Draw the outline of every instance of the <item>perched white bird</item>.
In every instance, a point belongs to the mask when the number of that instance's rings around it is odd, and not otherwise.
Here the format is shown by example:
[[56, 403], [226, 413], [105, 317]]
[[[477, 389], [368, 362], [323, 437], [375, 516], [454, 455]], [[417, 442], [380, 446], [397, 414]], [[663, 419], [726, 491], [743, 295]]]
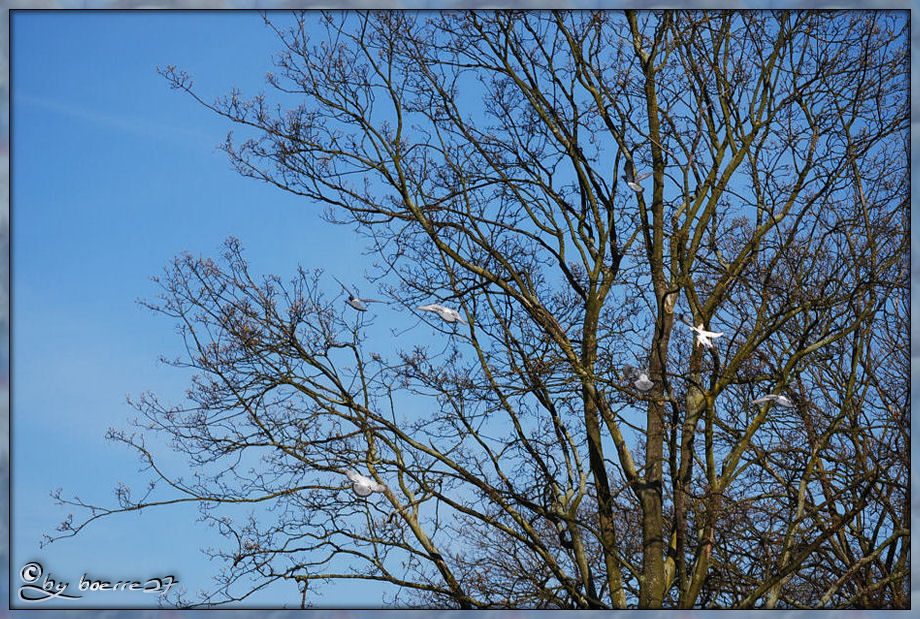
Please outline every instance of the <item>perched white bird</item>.
[[794, 406], [791, 400], [781, 395], [769, 394], [752, 401], [752, 404], [756, 405], [763, 404], [772, 400], [776, 405], [787, 408], [793, 408]]
[[449, 323], [453, 323], [458, 322], [463, 324], [467, 324], [458, 311], [438, 304], [429, 304], [431, 305], [418, 306], [418, 309], [424, 311], [430, 311], [436, 313], [445, 321]]
[[368, 496], [374, 492], [385, 492], [386, 486], [377, 482], [370, 478], [359, 474], [350, 470], [345, 472], [346, 477], [353, 483], [353, 491], [359, 496], [364, 497]]
[[341, 281], [336, 278], [334, 278], [342, 287], [349, 296], [346, 303], [357, 310], [362, 311], [367, 311], [367, 307], [363, 304], [371, 302], [383, 302], [379, 300], [366, 298], [359, 298], [350, 291]]

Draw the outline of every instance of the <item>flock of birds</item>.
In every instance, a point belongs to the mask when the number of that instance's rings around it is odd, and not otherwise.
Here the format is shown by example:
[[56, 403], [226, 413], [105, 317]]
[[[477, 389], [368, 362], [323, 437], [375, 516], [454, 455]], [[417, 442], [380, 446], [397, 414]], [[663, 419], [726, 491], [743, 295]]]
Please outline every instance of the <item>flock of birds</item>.
[[[678, 320], [692, 329], [696, 334], [696, 345], [713, 348], [712, 340], [724, 335], [724, 332], [716, 332], [705, 330], [702, 323], [695, 325], [682, 314], [676, 314]], [[624, 368], [624, 375], [640, 393], [646, 393], [652, 390], [655, 384], [649, 377], [647, 371], [641, 371], [627, 364]], [[786, 396], [775, 394], [768, 394], [752, 401], [753, 406], [772, 402], [778, 406], [786, 408], [792, 408], [796, 405]]]
[[[375, 492], [386, 492], [386, 486], [370, 478], [350, 470], [345, 472], [346, 477], [352, 482], [352, 488], [357, 496], [366, 497]], [[696, 345], [714, 348], [713, 340], [724, 335], [724, 332], [715, 332], [704, 329], [703, 323], [695, 325], [682, 314], [677, 314], [677, 319], [691, 328], [696, 334]], [[641, 371], [627, 364], [624, 368], [624, 374], [640, 393], [646, 393], [652, 390], [656, 384], [648, 377], [648, 371]], [[458, 311], [440, 304], [435, 303], [416, 307], [419, 310], [432, 312], [448, 323], [468, 324]], [[637, 193], [641, 193], [645, 190], [639, 182], [650, 176], [651, 172], [636, 176], [631, 162], [627, 162], [623, 178], [630, 189]], [[360, 298], [336, 278], [348, 297], [345, 303], [359, 311], [367, 311], [367, 303], [383, 302], [375, 299]], [[769, 394], [751, 401], [754, 406], [772, 402], [780, 407], [791, 408], [795, 406], [785, 395]]]
[[[352, 483], [352, 489], [357, 496], [366, 497], [375, 492], [385, 492], [388, 487], [368, 477], [349, 470], [344, 473]], [[713, 348], [713, 340], [724, 335], [724, 332], [715, 332], [704, 329], [703, 322], [696, 326], [682, 314], [676, 314], [677, 319], [696, 333], [696, 345]], [[648, 377], [648, 371], [641, 371], [627, 364], [624, 368], [624, 374], [640, 393], [646, 393], [652, 390], [656, 384]], [[455, 323], [468, 324], [457, 310], [438, 304], [429, 304], [416, 307], [422, 311], [429, 311], [435, 313], [447, 323]], [[335, 278], [348, 296], [346, 304], [359, 311], [367, 311], [366, 303], [383, 302], [376, 299], [360, 298], [339, 280]], [[783, 395], [769, 394], [751, 401], [754, 406], [772, 402], [778, 406], [788, 408], [794, 407], [793, 402]], [[642, 191], [641, 186], [635, 183], [630, 173], [628, 181], [629, 186], [637, 191]], [[646, 175], [639, 176], [636, 180], [642, 180]]]
[[[351, 483], [353, 492], [360, 497], [367, 497], [376, 492], [382, 493], [386, 491], [387, 487], [371, 478], [360, 474], [349, 469], [344, 474]], [[447, 323], [455, 323], [468, 324], [458, 311], [439, 304], [430, 304], [417, 307], [420, 311], [429, 311], [435, 313]], [[367, 303], [383, 302], [381, 300], [359, 297], [339, 280], [334, 278], [340, 285], [348, 296], [345, 303], [358, 311], [367, 311]]]
[[[433, 312], [439, 315], [445, 322], [454, 323], [468, 324], [458, 311], [439, 304], [430, 304], [416, 307], [420, 310]], [[335, 278], [348, 295], [348, 299], [344, 302], [358, 311], [367, 311], [366, 303], [383, 302], [379, 300], [366, 298], [359, 298], [339, 280]]]

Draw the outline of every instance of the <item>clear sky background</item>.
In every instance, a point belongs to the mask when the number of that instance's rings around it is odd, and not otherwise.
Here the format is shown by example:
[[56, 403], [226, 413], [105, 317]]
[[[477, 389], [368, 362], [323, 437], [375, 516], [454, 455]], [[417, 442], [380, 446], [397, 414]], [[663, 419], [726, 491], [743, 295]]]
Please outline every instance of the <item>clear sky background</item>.
[[[210, 99], [237, 87], [251, 95], [261, 88], [278, 40], [257, 13], [21, 12], [13, 14], [12, 58], [13, 344], [12, 563], [15, 588], [19, 567], [29, 561], [40, 561], [46, 573], [71, 581], [83, 575], [113, 580], [175, 574], [191, 594], [206, 586], [217, 568], [199, 549], [224, 540], [214, 529], [196, 521], [195, 507], [170, 507], [99, 520], [75, 537], [38, 548], [42, 533], [51, 533], [71, 509], [57, 504], [48, 494], [57, 487], [92, 504], [113, 505], [113, 485], [121, 480], [142, 490], [146, 475], [136, 474], [139, 462], [129, 449], [103, 439], [108, 427], [126, 428], [136, 413], [124, 399], [150, 389], [168, 400], [181, 401], [189, 374], [157, 363], [158, 355], [177, 356], [183, 354], [172, 320], [140, 307], [135, 299], [157, 293], [149, 277], [158, 274], [172, 256], [184, 251], [216, 257], [228, 234], [241, 238], [254, 273], [274, 272], [288, 280], [298, 265], [324, 267], [344, 281], [359, 281], [371, 259], [361, 255], [361, 241], [348, 229], [321, 222], [316, 206], [257, 181], [239, 176], [216, 146], [232, 127], [181, 92], [170, 89], [154, 68], [175, 63], [195, 76], [196, 87]], [[380, 605], [380, 587], [353, 585], [326, 588], [320, 603], [331, 606]], [[271, 588], [251, 598], [254, 606], [299, 605], [299, 593], [290, 584]], [[153, 596], [89, 594], [75, 604], [148, 605]]]
[[[236, 173], [216, 146], [232, 127], [179, 92], [170, 90], [154, 67], [174, 64], [193, 74], [198, 91], [210, 99], [237, 87], [251, 95], [260, 89], [278, 42], [257, 13], [20, 12], [13, 14], [10, 45], [12, 164], [12, 401], [11, 586], [19, 586], [18, 568], [28, 561], [40, 561], [51, 577], [73, 582], [83, 576], [114, 580], [174, 574], [191, 594], [206, 586], [218, 567], [199, 551], [224, 539], [197, 518], [197, 509], [170, 507], [98, 521], [77, 536], [39, 549], [42, 533], [51, 533], [71, 509], [56, 505], [49, 493], [58, 487], [91, 503], [112, 505], [112, 487], [119, 481], [142, 488], [145, 478], [132, 451], [103, 439], [108, 427], [126, 428], [136, 413], [124, 400], [148, 390], [175, 401], [182, 397], [189, 375], [157, 363], [158, 355], [175, 356], [182, 352], [171, 321], [138, 306], [135, 299], [156, 294], [151, 278], [179, 251], [216, 256], [228, 234], [242, 239], [253, 272], [291, 276], [298, 266], [322, 266], [345, 281], [359, 281], [371, 262], [351, 230], [322, 223], [314, 205]], [[320, 606], [378, 606], [384, 590], [374, 585], [324, 586]], [[273, 586], [251, 598], [251, 606], [298, 606], [300, 597], [291, 585]], [[95, 594], [67, 606], [139, 606], [153, 602], [133, 594]], [[382, 312], [382, 326], [416, 319]], [[361, 291], [372, 297], [374, 289], [365, 283]], [[920, 356], [912, 356], [912, 364], [920, 370]]]

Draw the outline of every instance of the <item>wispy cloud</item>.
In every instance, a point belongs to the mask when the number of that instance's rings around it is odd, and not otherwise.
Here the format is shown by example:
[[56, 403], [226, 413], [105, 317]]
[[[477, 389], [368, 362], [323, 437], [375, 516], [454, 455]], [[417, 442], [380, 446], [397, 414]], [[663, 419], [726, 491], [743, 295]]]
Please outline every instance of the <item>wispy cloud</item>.
[[57, 101], [53, 101], [26, 93], [13, 92], [13, 107], [26, 106], [38, 107], [53, 113], [71, 117], [95, 124], [145, 137], [151, 137], [157, 139], [192, 139], [212, 147], [220, 140], [220, 136], [189, 127], [181, 127], [169, 124], [153, 122], [146, 118], [100, 112]]

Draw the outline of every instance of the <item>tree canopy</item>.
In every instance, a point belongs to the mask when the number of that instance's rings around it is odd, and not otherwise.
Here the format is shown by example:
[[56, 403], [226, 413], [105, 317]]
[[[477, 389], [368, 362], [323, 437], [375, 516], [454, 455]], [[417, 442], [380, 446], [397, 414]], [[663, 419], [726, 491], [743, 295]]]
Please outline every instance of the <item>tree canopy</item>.
[[[135, 447], [169, 497], [134, 498], [123, 488], [114, 507], [61, 499], [93, 510], [80, 524], [64, 523], [65, 536], [100, 518], [181, 500], [196, 502], [227, 538], [214, 591], [200, 605], [244, 600], [256, 582], [290, 581], [305, 605], [331, 579], [385, 580], [400, 587], [394, 605], [438, 607], [619, 608], [909, 608], [909, 136], [907, 15], [899, 12], [750, 11], [406, 12], [302, 12], [289, 25], [265, 19], [280, 41], [267, 93], [206, 98], [180, 68], [162, 69], [168, 82], [237, 127], [223, 146], [238, 172], [302, 197], [330, 223], [349, 225], [373, 256], [377, 298], [424, 321], [415, 340], [393, 337], [392, 350], [369, 350], [364, 316], [343, 305], [338, 283], [310, 264], [291, 278], [252, 275], [238, 240], [228, 239], [222, 260], [179, 255], [158, 279], [162, 295], [146, 305], [178, 322], [189, 355], [173, 362], [198, 372], [184, 404], [169, 404], [149, 393], [135, 401], [147, 433], [163, 433], [196, 471], [192, 482], [167, 477], [140, 435], [112, 429], [110, 437]], [[344, 472], [365, 474], [384, 489], [359, 498]], [[458, 310], [460, 323], [417, 309], [428, 302]], [[251, 503], [252, 517], [238, 523], [224, 509]]]

